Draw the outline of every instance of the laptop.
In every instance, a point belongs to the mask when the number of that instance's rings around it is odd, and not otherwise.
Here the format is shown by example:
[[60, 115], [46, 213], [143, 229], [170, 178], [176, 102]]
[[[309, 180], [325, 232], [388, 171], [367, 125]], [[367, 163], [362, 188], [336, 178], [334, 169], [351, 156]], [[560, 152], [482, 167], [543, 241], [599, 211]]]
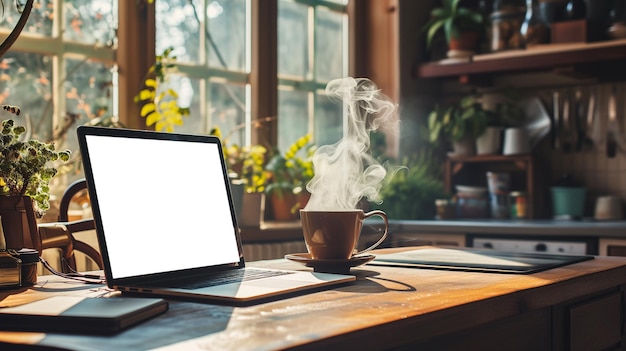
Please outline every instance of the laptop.
[[221, 144], [217, 137], [205, 135], [188, 135], [124, 129], [80, 126], [77, 130], [79, 144], [107, 283], [107, 287], [129, 293], [159, 296], [173, 296], [198, 300], [233, 302], [248, 302], [306, 290], [354, 281], [354, 276], [303, 271], [277, 270], [246, 267]]

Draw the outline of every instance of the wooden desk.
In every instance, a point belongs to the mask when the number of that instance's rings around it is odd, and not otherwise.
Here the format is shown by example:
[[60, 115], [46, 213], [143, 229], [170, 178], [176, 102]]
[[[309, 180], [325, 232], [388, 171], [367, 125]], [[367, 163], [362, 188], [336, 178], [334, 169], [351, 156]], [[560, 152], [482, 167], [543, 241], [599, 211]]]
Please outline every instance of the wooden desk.
[[[529, 275], [460, 272], [424, 269], [384, 267], [366, 265], [352, 270], [358, 275], [358, 282], [331, 289], [246, 307], [235, 307], [172, 301], [169, 312], [112, 337], [0, 332], [0, 340], [71, 348], [78, 350], [130, 350], [155, 348], [182, 342], [176, 350], [202, 349], [202, 344], [213, 350], [253, 350], [296, 349], [304, 350], [377, 349], [412, 349], [515, 350], [586, 350], [624, 347], [624, 290], [626, 286], [626, 258], [612, 257], [599, 257], [593, 260]], [[15, 295], [0, 294], [0, 307], [57, 293], [76, 294], [95, 287], [66, 284], [71, 288], [60, 292], [50, 283], [40, 289], [34, 289]], [[309, 269], [298, 264], [282, 260], [252, 262], [251, 266]]]

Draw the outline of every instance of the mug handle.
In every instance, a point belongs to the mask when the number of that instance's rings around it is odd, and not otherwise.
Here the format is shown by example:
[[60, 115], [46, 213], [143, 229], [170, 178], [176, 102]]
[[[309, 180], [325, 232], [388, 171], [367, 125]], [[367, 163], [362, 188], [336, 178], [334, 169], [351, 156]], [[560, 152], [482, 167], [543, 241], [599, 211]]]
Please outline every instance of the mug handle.
[[369, 251], [376, 248], [378, 246], [386, 239], [388, 232], [388, 219], [385, 212], [384, 212], [380, 210], [374, 210], [363, 214], [362, 220], [364, 220], [372, 216], [378, 216], [380, 217], [384, 220], [385, 228], [384, 232], [380, 239], [375, 243], [369, 247], [363, 250], [357, 252], [353, 254], [353, 256], [361, 254]]

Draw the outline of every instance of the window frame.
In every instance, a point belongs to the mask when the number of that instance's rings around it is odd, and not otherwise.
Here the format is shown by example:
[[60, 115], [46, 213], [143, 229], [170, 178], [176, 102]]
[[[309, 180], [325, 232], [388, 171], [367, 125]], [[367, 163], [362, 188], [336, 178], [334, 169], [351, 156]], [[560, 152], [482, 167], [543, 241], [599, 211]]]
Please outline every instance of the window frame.
[[[138, 129], [148, 129], [140, 112], [140, 107], [134, 100], [134, 96], [142, 89], [145, 78], [145, 74], [155, 61], [155, 9], [150, 0], [118, 1], [118, 35], [117, 48], [89, 48], [89, 56], [99, 60], [117, 63], [118, 69], [118, 113], [121, 122], [129, 128]], [[278, 0], [251, 0], [251, 69], [248, 79], [251, 88], [250, 119], [255, 120], [270, 116], [278, 116], [278, 86], [293, 84], [293, 82], [277, 77], [277, 28]], [[341, 5], [330, 2], [324, 4], [330, 7], [346, 6], [349, 19], [348, 42], [348, 74], [354, 76], [358, 73], [356, 57], [361, 57], [356, 53], [364, 48], [356, 34], [366, 21], [360, 21], [355, 15], [368, 7], [366, 3], [361, 6], [354, 0], [349, 0], [347, 5]], [[11, 49], [26, 52], [36, 52], [34, 48], [43, 49], [39, 53], [69, 49], [80, 54], [85, 44], [63, 43], [60, 36], [54, 37], [44, 46], [30, 35], [21, 35]], [[278, 136], [277, 121], [273, 120], [251, 131], [251, 144], [277, 145]], [[56, 76], [63, 76], [61, 61], [60, 57], [56, 57], [54, 67]], [[64, 107], [62, 103], [55, 103], [54, 118], [58, 119], [59, 113]], [[55, 102], [61, 101], [58, 88], [54, 88]], [[55, 2], [55, 10], [62, 14], [62, 8], [59, 2]], [[63, 21], [59, 21], [54, 31], [62, 31]], [[308, 0], [297, 0], [302, 3], [313, 3]]]

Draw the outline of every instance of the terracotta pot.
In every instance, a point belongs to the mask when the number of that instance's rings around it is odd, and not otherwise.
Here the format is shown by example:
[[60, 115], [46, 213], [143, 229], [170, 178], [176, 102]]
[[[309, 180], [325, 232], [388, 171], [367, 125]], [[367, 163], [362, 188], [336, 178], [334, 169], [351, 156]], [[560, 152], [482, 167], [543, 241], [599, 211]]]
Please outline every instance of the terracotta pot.
[[41, 253], [41, 245], [38, 233], [38, 229], [31, 198], [24, 196], [0, 196], [0, 216], [6, 244], [7, 248], [15, 249], [28, 248], [34, 248]]
[[479, 33], [477, 32], [463, 32], [457, 37], [450, 37], [448, 56], [453, 57], [468, 56], [474, 54], [478, 45]]
[[293, 221], [299, 219], [299, 210], [305, 207], [310, 197], [310, 193], [304, 192], [297, 195], [285, 190], [281, 195], [277, 192], [272, 193], [270, 197], [272, 208], [273, 218], [277, 221]]

